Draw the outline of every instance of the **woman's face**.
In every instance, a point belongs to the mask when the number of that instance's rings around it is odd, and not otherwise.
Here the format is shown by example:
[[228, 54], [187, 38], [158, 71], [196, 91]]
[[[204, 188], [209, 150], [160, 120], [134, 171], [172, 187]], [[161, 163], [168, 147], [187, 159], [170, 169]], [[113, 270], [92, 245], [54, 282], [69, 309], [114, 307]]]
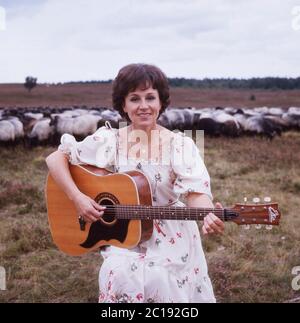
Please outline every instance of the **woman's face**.
[[123, 110], [127, 113], [129, 118], [134, 126], [139, 127], [149, 127], [155, 125], [161, 108], [161, 103], [159, 98], [159, 94], [157, 90], [150, 87], [145, 90], [137, 89], [133, 92], [129, 92], [125, 99], [125, 104]]

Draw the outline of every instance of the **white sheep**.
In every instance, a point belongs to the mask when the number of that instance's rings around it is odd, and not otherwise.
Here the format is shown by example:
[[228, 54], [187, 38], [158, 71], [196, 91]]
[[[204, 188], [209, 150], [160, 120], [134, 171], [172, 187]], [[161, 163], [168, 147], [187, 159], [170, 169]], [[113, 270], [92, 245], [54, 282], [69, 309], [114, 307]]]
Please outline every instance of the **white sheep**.
[[66, 133], [83, 138], [90, 134], [94, 133], [98, 127], [98, 122], [102, 119], [101, 116], [98, 116], [86, 114], [87, 115], [83, 115], [76, 117], [72, 118], [61, 115], [56, 115], [53, 120], [50, 124], [50, 126], [54, 125], [57, 133], [60, 135]]
[[37, 113], [28, 112], [24, 113], [24, 116], [29, 119], [33, 119], [38, 120], [42, 119], [44, 117], [43, 113]]
[[36, 123], [28, 136], [30, 139], [31, 140], [36, 140], [39, 142], [45, 142], [49, 140], [54, 133], [54, 126], [50, 126], [50, 118], [45, 118], [40, 120]]
[[101, 116], [97, 116], [91, 115], [85, 114], [87, 115], [82, 115], [77, 117], [73, 119], [73, 133], [75, 136], [84, 137], [97, 131], [98, 125], [99, 120], [103, 120]]
[[23, 123], [16, 117], [10, 117], [6, 120], [10, 122], [11, 122], [14, 127], [15, 135], [15, 140], [22, 139], [24, 138], [24, 130]]
[[15, 140], [15, 129], [14, 125], [10, 122], [6, 120], [1, 120], [0, 123], [0, 142], [5, 143], [14, 142]]

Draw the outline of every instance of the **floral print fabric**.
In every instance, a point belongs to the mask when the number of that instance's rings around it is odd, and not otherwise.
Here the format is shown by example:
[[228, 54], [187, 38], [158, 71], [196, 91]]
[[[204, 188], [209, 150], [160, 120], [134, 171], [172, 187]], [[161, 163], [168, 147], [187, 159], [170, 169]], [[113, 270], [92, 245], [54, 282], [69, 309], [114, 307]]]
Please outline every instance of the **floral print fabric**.
[[[99, 285], [100, 291], [99, 302], [158, 302], [215, 302], [213, 290], [207, 270], [207, 266], [202, 247], [198, 224], [194, 221], [164, 220], [154, 220], [154, 228], [152, 237], [147, 241], [139, 244], [136, 248], [129, 250], [110, 246], [101, 251], [104, 260], [99, 273]], [[153, 205], [169, 205], [181, 207], [186, 205], [178, 199], [181, 195], [185, 196], [191, 192], [205, 193], [211, 198], [210, 179], [206, 168], [197, 148], [192, 139], [180, 133], [176, 133], [170, 149], [170, 164], [151, 163], [146, 160], [127, 158], [118, 152], [118, 139], [117, 130], [109, 127], [102, 127], [79, 143], [72, 135], [64, 134], [61, 139], [61, 144], [58, 149], [68, 155], [71, 164], [90, 164], [117, 172], [123, 172], [131, 170], [138, 170], [148, 177], [152, 190]], [[179, 161], [182, 155], [186, 156], [184, 163]]]

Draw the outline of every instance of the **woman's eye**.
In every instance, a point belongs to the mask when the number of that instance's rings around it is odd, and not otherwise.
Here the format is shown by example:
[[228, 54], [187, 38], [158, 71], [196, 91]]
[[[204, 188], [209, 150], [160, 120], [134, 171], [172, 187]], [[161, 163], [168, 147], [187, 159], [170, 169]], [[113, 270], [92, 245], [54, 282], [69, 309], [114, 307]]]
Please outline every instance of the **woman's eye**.
[[[150, 96], [145, 99], [149, 100], [155, 100], [155, 97], [154, 96]], [[135, 102], [139, 100], [139, 98], [131, 98], [130, 100], [131, 102]]]

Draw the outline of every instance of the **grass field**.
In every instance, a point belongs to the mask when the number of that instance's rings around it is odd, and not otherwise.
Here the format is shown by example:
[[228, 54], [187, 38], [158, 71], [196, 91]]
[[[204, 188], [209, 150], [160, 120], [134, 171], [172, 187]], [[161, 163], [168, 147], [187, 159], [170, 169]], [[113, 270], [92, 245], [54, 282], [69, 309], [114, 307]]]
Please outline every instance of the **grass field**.
[[[48, 86], [44, 85], [39, 85], [29, 93], [25, 89], [22, 84], [0, 84], [0, 107], [34, 107], [41, 106], [66, 107], [76, 105], [97, 106], [112, 107], [111, 96], [111, 84], [70, 84], [52, 85]], [[225, 106], [238, 107], [258, 107], [262, 106], [277, 107], [281, 107], [300, 106], [300, 90], [255, 90], [213, 89], [178, 88], [172, 87], [170, 90], [172, 107], [194, 107], [198, 108], [207, 107]], [[251, 95], [255, 95], [255, 100], [250, 100]]]
[[[292, 267], [300, 265], [300, 218], [299, 214], [300, 204], [300, 133], [289, 132], [271, 141], [260, 138], [241, 137], [236, 139], [205, 138], [205, 162], [211, 176], [213, 193], [215, 201], [221, 201], [226, 207], [243, 200], [244, 195], [249, 198], [269, 196], [279, 203], [283, 215], [281, 225], [271, 231], [252, 229], [247, 231], [233, 224], [226, 223], [226, 231], [223, 236], [207, 237], [203, 241], [216, 296], [219, 302], [283, 302], [292, 300], [300, 297], [300, 292], [293, 291], [291, 284], [293, 278]], [[101, 265], [101, 257], [96, 253], [77, 258], [64, 255], [53, 245], [49, 231], [43, 190], [47, 172], [44, 159], [55, 148], [47, 147], [38, 147], [29, 151], [20, 146], [8, 149], [0, 149], [0, 266], [5, 266], [7, 277], [7, 291], [0, 291], [0, 302], [96, 302], [98, 294], [98, 271]]]

